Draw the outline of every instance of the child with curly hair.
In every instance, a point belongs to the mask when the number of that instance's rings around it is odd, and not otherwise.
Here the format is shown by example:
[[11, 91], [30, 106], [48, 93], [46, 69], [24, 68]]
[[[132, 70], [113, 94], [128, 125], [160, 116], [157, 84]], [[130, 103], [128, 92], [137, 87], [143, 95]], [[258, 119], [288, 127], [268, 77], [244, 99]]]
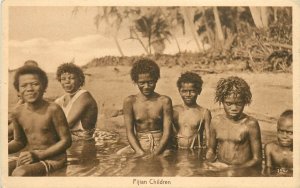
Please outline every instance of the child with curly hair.
[[73, 140], [92, 140], [97, 120], [98, 112], [98, 107], [96, 101], [90, 93], [86, 90], [81, 88], [84, 84], [85, 80], [85, 76], [81, 68], [77, 66], [73, 63], [64, 63], [58, 67], [56, 74], [57, 78], [65, 92], [65, 94], [54, 101], [61, 106], [67, 118], [68, 123], [70, 128]]
[[262, 147], [260, 129], [258, 122], [255, 118], [249, 116], [243, 112], [245, 106], [251, 103], [252, 96], [249, 85], [241, 78], [232, 76], [225, 79], [219, 79], [216, 90], [215, 101], [223, 105], [225, 113], [212, 118], [209, 147], [206, 156], [209, 161], [215, 161], [217, 158], [219, 162], [227, 164], [231, 168], [243, 168], [257, 166], [261, 166], [262, 156]]
[[17, 91], [24, 102], [15, 109], [12, 115], [12, 122], [14, 126], [14, 139], [8, 143], [8, 153], [11, 154], [21, 151], [19, 155], [18, 160], [9, 162], [9, 175], [16, 176], [44, 176], [66, 166], [67, 160], [66, 150], [71, 146], [72, 141], [67, 121], [62, 109], [57, 104], [48, 102], [42, 98], [48, 85], [48, 79], [46, 73], [38, 67], [30, 66], [23, 66], [16, 71], [14, 79], [14, 86]]
[[[184, 149], [189, 149], [200, 148], [203, 146], [208, 145], [209, 135], [210, 128], [211, 114], [209, 110], [197, 104], [197, 98], [200, 94], [202, 90], [202, 86], [203, 82], [201, 77], [197, 74], [192, 72], [187, 72], [182, 74], [179, 78], [177, 82], [177, 86], [180, 94], [184, 104], [174, 106], [173, 111], [174, 109], [174, 125], [176, 130], [176, 134], [175, 136], [177, 148]], [[205, 135], [206, 143], [204, 143], [204, 129], [205, 131]]]
[[[172, 100], [167, 96], [161, 95], [155, 92], [156, 83], [160, 77], [160, 70], [157, 64], [153, 61], [149, 59], [140, 59], [133, 64], [131, 71], [131, 78], [136, 85], [137, 85], [140, 92], [137, 94], [128, 96], [124, 101], [123, 107], [124, 117], [124, 122], [126, 127], [127, 137], [131, 147], [126, 147], [131, 150], [134, 150], [136, 157], [140, 157], [148, 154], [156, 156], [157, 155], [163, 154], [167, 146], [171, 131], [172, 113]], [[123, 149], [118, 152], [118, 154], [123, 154], [129, 150]]]

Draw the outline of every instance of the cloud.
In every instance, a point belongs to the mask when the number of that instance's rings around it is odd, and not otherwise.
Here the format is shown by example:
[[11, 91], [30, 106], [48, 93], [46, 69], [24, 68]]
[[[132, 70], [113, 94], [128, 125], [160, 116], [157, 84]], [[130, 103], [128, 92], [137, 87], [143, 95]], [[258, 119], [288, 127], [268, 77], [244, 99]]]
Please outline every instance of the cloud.
[[[24, 41], [12, 40], [9, 41], [9, 68], [14, 69], [22, 66], [25, 61], [30, 59], [38, 62], [41, 68], [42, 68], [48, 72], [55, 72], [57, 67], [62, 63], [70, 61], [74, 58], [77, 65], [84, 65], [94, 58], [110, 55], [116, 56], [120, 56], [120, 54], [113, 38], [107, 37], [97, 34], [93, 35], [89, 35], [82, 37], [78, 37], [68, 40], [51, 40], [44, 38], [36, 38]], [[146, 53], [139, 42], [136, 40], [130, 40], [118, 39], [120, 45], [123, 52], [126, 56], [139, 55]], [[195, 51], [196, 46], [190, 37], [177, 38], [179, 39], [181, 51]], [[179, 52], [175, 42], [171, 39], [171, 43], [167, 42], [165, 53], [173, 54]]]

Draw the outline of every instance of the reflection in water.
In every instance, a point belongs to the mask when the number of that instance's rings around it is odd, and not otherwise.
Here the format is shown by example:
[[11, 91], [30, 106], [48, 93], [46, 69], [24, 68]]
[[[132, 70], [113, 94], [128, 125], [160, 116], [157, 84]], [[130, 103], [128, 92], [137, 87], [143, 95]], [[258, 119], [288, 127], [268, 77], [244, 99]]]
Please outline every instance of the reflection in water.
[[[229, 169], [227, 165], [223, 163], [209, 163], [205, 161], [205, 149], [189, 150], [180, 150], [169, 152], [169, 154], [163, 157], [152, 157], [146, 156], [142, 158], [132, 158], [133, 154], [125, 156], [123, 155], [117, 155], [116, 152], [128, 144], [121, 142], [118, 134], [112, 132], [102, 131], [98, 131], [98, 137], [95, 137], [95, 140], [87, 141], [74, 141], [71, 147], [67, 150], [68, 158], [68, 165], [66, 168], [52, 174], [52, 176], [160, 176], [164, 177], [173, 176], [180, 176], [184, 177], [197, 176], [225, 177], [230, 176], [243, 176], [247, 177], [252, 176], [261, 176], [261, 168], [233, 169], [235, 170]], [[292, 173], [288, 174], [292, 176]]]

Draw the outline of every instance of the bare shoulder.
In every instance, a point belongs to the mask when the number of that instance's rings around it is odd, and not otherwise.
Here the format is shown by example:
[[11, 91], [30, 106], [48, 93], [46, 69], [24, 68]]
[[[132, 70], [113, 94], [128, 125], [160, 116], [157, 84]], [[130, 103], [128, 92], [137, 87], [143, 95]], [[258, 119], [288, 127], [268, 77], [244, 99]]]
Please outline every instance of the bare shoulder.
[[220, 114], [215, 116], [211, 119], [211, 126], [212, 128], [216, 128], [220, 125], [224, 125], [223, 124], [225, 120], [224, 117], [225, 119], [224, 115]]
[[124, 104], [129, 104], [130, 103], [131, 104], [135, 102], [136, 101], [136, 97], [138, 96], [135, 95], [129, 95], [131, 96], [127, 96], [124, 100]]
[[159, 100], [162, 101], [163, 104], [171, 104], [172, 102], [171, 98], [165, 95], [159, 95]]
[[174, 111], [182, 111], [183, 107], [183, 105], [174, 105], [173, 107]]
[[267, 153], [271, 152], [278, 147], [278, 146], [277, 142], [273, 141], [274, 142], [267, 143], [265, 146], [265, 152]]
[[61, 111], [63, 110], [61, 108], [57, 103], [53, 102], [46, 102], [49, 107], [49, 108], [52, 112]]
[[247, 117], [246, 118], [246, 122], [245, 123], [248, 127], [252, 129], [256, 129], [260, 127], [259, 126], [258, 120], [251, 116], [246, 115]]
[[94, 98], [93, 97], [90, 92], [87, 91], [87, 92], [82, 93], [78, 99], [79, 102], [85, 103], [91, 105], [97, 104], [96, 103], [96, 102]]

